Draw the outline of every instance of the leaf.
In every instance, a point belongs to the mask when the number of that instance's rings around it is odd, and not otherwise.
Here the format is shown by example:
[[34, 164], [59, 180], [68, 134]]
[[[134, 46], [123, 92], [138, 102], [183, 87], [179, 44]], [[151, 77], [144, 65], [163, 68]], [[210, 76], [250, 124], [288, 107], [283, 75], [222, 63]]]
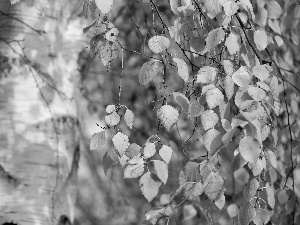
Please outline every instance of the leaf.
[[171, 150], [173, 149], [168, 146], [164, 145], [160, 148], [159, 153], [159, 154], [164, 161], [168, 164], [169, 164], [172, 154], [173, 151]]
[[127, 154], [123, 154], [120, 158], [119, 156], [119, 162], [122, 167], [124, 167], [129, 159], [126, 155]]
[[136, 178], [142, 175], [144, 171], [144, 160], [139, 156], [137, 156], [129, 160], [128, 161], [125, 167], [124, 172], [124, 178]]
[[225, 202], [226, 202], [224, 193], [222, 194], [221, 195], [217, 201], [215, 201], [215, 205], [221, 210], [222, 210], [225, 204]]
[[89, 30], [96, 24], [97, 20], [96, 18], [93, 22], [92, 20], [92, 23], [83, 29], [83, 32], [84, 34]]
[[225, 73], [229, 76], [233, 76], [232, 75], [234, 71], [233, 65], [231, 61], [229, 60], [223, 60], [223, 65]]
[[250, 201], [255, 195], [259, 187], [259, 182], [255, 179], [257, 178], [253, 178], [247, 185], [247, 186], [244, 187], [243, 192], [243, 197], [244, 197], [246, 201]]
[[300, 5], [297, 5], [294, 9], [294, 18], [295, 18], [299, 19], [300, 17]]
[[269, 150], [267, 150], [266, 153], [266, 157], [271, 164], [274, 168], [277, 168], [277, 158], [274, 152], [273, 152]]
[[144, 146], [143, 145], [142, 153], [144, 157], [145, 158], [147, 159], [153, 156], [156, 152], [155, 144], [150, 142], [146, 142]]
[[270, 91], [270, 87], [265, 83], [261, 82], [257, 82], [256, 85], [261, 88], [268, 92]]
[[268, 19], [268, 23], [270, 28], [274, 31], [279, 34], [281, 34], [281, 30], [280, 25], [278, 20], [276, 20]]
[[219, 105], [220, 118], [223, 119], [227, 119], [230, 113], [230, 104], [228, 101], [227, 103], [223, 102]]
[[286, 190], [281, 190], [278, 194], [278, 200], [281, 205], [283, 205], [289, 200], [289, 196], [287, 195]]
[[284, 43], [283, 39], [279, 36], [277, 34], [274, 38], [279, 48], [280, 47], [284, 44]]
[[189, 111], [188, 113], [189, 117], [196, 117], [200, 116], [204, 109], [204, 108], [200, 103], [198, 100], [195, 100], [191, 102], [189, 106]]
[[239, 0], [239, 1], [242, 5], [243, 7], [248, 9], [250, 11], [252, 18], [252, 20], [255, 20], [255, 14], [254, 14], [252, 5], [250, 1], [248, 0]]
[[208, 110], [204, 111], [201, 115], [201, 122], [205, 131], [206, 131], [212, 128], [217, 124], [219, 119], [217, 114], [212, 110]]
[[173, 95], [175, 100], [180, 106], [183, 110], [187, 112], [189, 111], [190, 103], [187, 97], [183, 94], [179, 92], [173, 92], [172, 95]]
[[174, 126], [177, 121], [179, 117], [179, 114], [177, 110], [171, 106], [169, 105], [164, 105], [157, 111], [157, 115], [160, 121], [163, 125], [168, 131], [170, 130], [172, 126]]
[[268, 18], [273, 19], [278, 19], [280, 17], [281, 13], [281, 7], [277, 1], [275, 0], [268, 0], [266, 3], [266, 7], [268, 14]]
[[106, 113], [109, 114], [114, 113], [112, 112], [116, 111], [116, 106], [114, 105], [108, 105], [106, 108]]
[[189, 74], [188, 66], [184, 60], [179, 58], [173, 58], [173, 60], [177, 65], [178, 70], [178, 74], [186, 83], [188, 82]]
[[128, 148], [127, 148], [125, 153], [127, 157], [128, 156], [130, 158], [132, 158], [136, 156], [140, 153], [141, 147], [135, 143], [131, 143], [133, 144], [130, 144]]
[[192, 204], [188, 205], [184, 205], [183, 210], [183, 219], [184, 221], [191, 220], [193, 218], [197, 215], [197, 211]]
[[208, 106], [210, 109], [214, 109], [215, 107], [220, 105], [224, 100], [224, 96], [221, 91], [217, 88], [213, 88], [215, 89], [208, 90], [206, 94], [206, 101], [208, 105]]
[[267, 97], [266, 92], [262, 89], [258, 87], [255, 87], [251, 86], [250, 88], [249, 86], [248, 93], [253, 99], [257, 101], [261, 101]]
[[105, 132], [106, 131], [100, 131], [102, 132], [94, 133], [92, 136], [90, 142], [90, 150], [94, 150], [98, 149], [103, 145], [104, 145], [106, 141]]
[[238, 210], [239, 212], [238, 207], [236, 204], [230, 204], [227, 208], [227, 212], [231, 219], [232, 218], [233, 218], [237, 216], [238, 214]]
[[117, 35], [118, 37], [119, 32], [117, 28], [114, 27], [110, 29], [104, 34], [106, 35], [104, 35], [106, 40], [110, 42], [115, 42], [117, 39]]
[[101, 44], [99, 50], [99, 54], [101, 61], [102, 62], [104, 66], [109, 66], [111, 62], [112, 62], [118, 58], [120, 51], [119, 47], [116, 43], [107, 41], [105, 41], [105, 42]]
[[110, 127], [116, 126], [120, 121], [120, 117], [114, 110], [114, 112], [110, 114], [105, 116], [105, 123]]
[[222, 143], [223, 143], [225, 147], [227, 147], [231, 141], [235, 132], [236, 132], [236, 127], [233, 127], [233, 128], [225, 133], [222, 138]]
[[161, 187], [161, 182], [156, 181], [152, 179], [151, 174], [151, 172], [147, 172], [141, 177], [139, 181], [139, 185], [141, 189], [142, 193], [148, 201], [148, 202], [152, 201], [155, 196], [157, 196], [160, 185]]
[[239, 43], [238, 42], [238, 36], [232, 33], [230, 33], [228, 37], [226, 39], [225, 44], [230, 54], [233, 55], [237, 53], [239, 51], [240, 47]]
[[170, 0], [170, 7], [171, 9], [176, 15], [180, 15], [180, 12], [186, 9], [190, 6], [191, 0], [183, 0], [185, 1], [177, 0]]
[[208, 198], [212, 201], [219, 199], [220, 195], [221, 194], [222, 194], [224, 182], [224, 179], [219, 175], [217, 173], [211, 172], [205, 180], [203, 186], [205, 187], [204, 191]]
[[254, 224], [259, 225], [264, 225], [268, 223], [271, 217], [272, 213], [273, 212], [266, 209], [258, 208], [256, 210], [256, 214], [253, 220]]
[[274, 98], [278, 98], [279, 94], [279, 89], [278, 80], [276, 76], [273, 76], [270, 82], [270, 89], [272, 94]]
[[111, 9], [113, 4], [113, 0], [95, 0], [95, 3], [98, 8], [102, 14], [107, 14], [109, 13]]
[[[216, 46], [224, 39], [225, 35], [225, 33], [223, 29], [221, 28], [217, 28], [212, 30], [208, 33], [206, 40], [206, 45], [208, 53], [209, 52], [213, 51]], [[215, 1], [213, 0], [205, 0], [208, 1]]]
[[224, 11], [226, 16], [230, 17], [237, 13], [237, 11], [239, 8], [236, 2], [232, 1], [226, 1], [223, 5]]
[[252, 71], [254, 75], [255, 76], [262, 81], [266, 80], [270, 75], [270, 70], [271, 72], [272, 68], [273, 67], [267, 66], [265, 64], [263, 65], [257, 65], [252, 68]]
[[145, 85], [147, 84], [158, 74], [159, 70], [158, 65], [157, 67], [156, 61], [152, 60], [151, 60], [148, 62], [144, 63], [139, 72], [139, 83], [143, 85]]
[[222, 11], [222, 4], [220, 0], [204, 0], [203, 3], [203, 5], [206, 11], [208, 16], [212, 19]]
[[234, 83], [232, 78], [230, 78], [232, 77], [228, 75], [225, 77], [224, 86], [225, 91], [228, 101], [231, 99], [234, 93]]
[[266, 166], [266, 161], [264, 157], [262, 159], [258, 158], [256, 162], [257, 163], [248, 163], [248, 165], [252, 172], [254, 176], [256, 176], [260, 175], [264, 168], [265, 170]]
[[112, 139], [112, 141], [115, 147], [119, 153], [119, 154], [121, 157], [129, 146], [130, 145], [129, 141], [128, 136], [127, 136], [121, 132], [118, 132]]
[[131, 129], [132, 129], [135, 118], [133, 112], [131, 110], [127, 109], [126, 110], [124, 117], [124, 120], [127, 126]]
[[232, 129], [230, 122], [226, 119], [221, 119], [222, 126], [224, 129], [224, 130], [228, 132], [229, 131]]
[[246, 184], [248, 181], [250, 176], [248, 171], [243, 167], [240, 168], [234, 172], [234, 177], [237, 183], [242, 186]]
[[240, 87], [244, 87], [249, 84], [250, 84], [252, 80], [252, 76], [249, 72], [246, 66], [241, 66], [237, 71], [232, 74], [232, 78], [235, 84], [236, 84]]
[[244, 159], [251, 163], [255, 163], [257, 160], [259, 156], [261, 151], [261, 147], [259, 142], [257, 140], [250, 136], [246, 136], [240, 141], [239, 146], [239, 150], [241, 154]]
[[154, 164], [154, 169], [156, 174], [161, 181], [162, 181], [165, 185], [168, 179], [168, 166], [164, 161], [158, 160], [152, 160]]
[[112, 147], [112, 148], [105, 153], [103, 157], [103, 167], [105, 175], [107, 175], [107, 173], [108, 169], [112, 167], [117, 164], [118, 164], [119, 160], [118, 157], [118, 153], [115, 148]]
[[218, 130], [214, 129], [210, 129], [205, 133], [203, 137], [204, 145], [211, 155], [214, 155], [217, 150], [221, 147], [222, 143], [222, 136], [220, 132]]
[[202, 95], [204, 95], [210, 90], [216, 88], [214, 84], [209, 84], [202, 87]]
[[157, 35], [150, 38], [148, 44], [149, 48], [155, 53], [160, 53], [170, 47], [170, 43], [169, 39], [164, 36], [161, 36]]
[[267, 33], [263, 30], [256, 30], [254, 34], [254, 41], [258, 50], [261, 51], [265, 49], [267, 47], [268, 43], [268, 38]]
[[266, 185], [266, 189], [267, 195], [268, 204], [273, 210], [275, 206], [275, 202], [274, 191], [273, 186], [272, 188], [268, 182]]
[[196, 83], [213, 83], [215, 80], [217, 73], [216, 68], [208, 66], [205, 66], [199, 69], [196, 80]]
[[256, 214], [256, 212], [254, 208], [253, 208], [249, 202], [247, 203], [240, 209], [238, 214], [238, 218], [240, 225], [248, 225], [254, 218]]

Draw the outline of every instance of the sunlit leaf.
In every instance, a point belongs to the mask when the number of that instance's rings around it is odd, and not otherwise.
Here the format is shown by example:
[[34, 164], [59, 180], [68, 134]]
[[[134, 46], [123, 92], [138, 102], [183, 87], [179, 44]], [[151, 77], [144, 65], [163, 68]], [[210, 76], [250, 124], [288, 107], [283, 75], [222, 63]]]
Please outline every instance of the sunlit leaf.
[[148, 44], [150, 49], [155, 53], [160, 53], [170, 47], [170, 43], [169, 39], [164, 36], [160, 36], [158, 35], [150, 38]]
[[163, 125], [168, 131], [170, 130], [172, 126], [174, 126], [178, 119], [179, 115], [178, 111], [176, 109], [169, 105], [164, 105], [157, 111], [157, 115], [160, 121]]
[[204, 111], [201, 115], [201, 122], [205, 131], [206, 131], [212, 128], [217, 124], [219, 119], [217, 114], [212, 110], [208, 110]]
[[121, 157], [129, 146], [130, 145], [128, 136], [122, 133], [123, 132], [118, 132], [112, 139], [112, 141], [114, 145], [118, 152], [119, 152], [119, 153]]
[[234, 68], [232, 62], [229, 60], [223, 60], [223, 65], [225, 73], [229, 76], [231, 76], [233, 73], [234, 72]]
[[230, 54], [233, 55], [235, 54], [239, 51], [240, 47], [240, 46], [238, 42], [238, 36], [233, 33], [230, 33], [228, 37], [226, 39], [225, 44]]
[[269, 150], [266, 151], [266, 156], [268, 160], [274, 168], [277, 168], [277, 158], [274, 152], [273, 152]]
[[211, 19], [215, 17], [222, 11], [222, 1], [218, 0], [204, 0], [203, 3], [204, 9], [206, 10], [207, 14]]
[[257, 65], [252, 68], [252, 71], [254, 75], [255, 76], [261, 80], [262, 81], [263, 81], [269, 77], [270, 76], [270, 72], [272, 69], [272, 67], [268, 66], [264, 64], [265, 65]]
[[196, 83], [213, 83], [215, 81], [217, 73], [216, 68], [208, 66], [205, 66], [199, 69], [196, 80]]
[[120, 117], [116, 111], [115, 111], [110, 114], [105, 116], [105, 123], [110, 127], [116, 126], [120, 121]]
[[268, 18], [274, 19], [278, 19], [280, 17], [281, 13], [281, 7], [277, 1], [275, 0], [268, 0], [266, 3], [266, 7], [268, 14]]
[[267, 47], [268, 43], [268, 38], [267, 33], [263, 30], [256, 30], [254, 34], [254, 41], [258, 50], [261, 51], [265, 49]]
[[[223, 40], [225, 36], [225, 32], [224, 32], [223, 28], [218, 28], [211, 30], [208, 34], [206, 39], [206, 43], [207, 51], [209, 52], [213, 51], [216, 46]], [[209, 1], [213, 1], [211, 0], [206, 0]], [[214, 1], [216, 0], [212, 0]]]
[[155, 144], [150, 142], [146, 142], [144, 146], [143, 147], [142, 152], [143, 156], [147, 159], [151, 157], [156, 153], [156, 149]]
[[217, 88], [213, 88], [215, 89], [208, 90], [206, 94], [206, 101], [210, 109], [213, 109], [221, 104], [224, 100], [224, 96], [221, 91]]
[[236, 2], [232, 1], [226, 1], [223, 5], [224, 11], [226, 16], [230, 17], [233, 16], [236, 12], [237, 14], [237, 11], [239, 8]]
[[154, 169], [157, 176], [165, 185], [168, 179], [168, 166], [164, 161], [158, 160], [152, 160], [154, 164]]
[[168, 147], [170, 146], [163, 145], [159, 151], [159, 154], [164, 161], [168, 164], [170, 161], [172, 154], [173, 150], [172, 152], [172, 148]]
[[173, 60], [177, 65], [178, 70], [178, 74], [187, 84], [189, 76], [188, 66], [184, 60], [179, 58], [173, 58]]
[[132, 129], [135, 118], [133, 112], [131, 110], [127, 109], [126, 110], [124, 117], [124, 120], [127, 126], [131, 129]]
[[234, 82], [232, 78], [230, 78], [232, 77], [228, 75], [225, 77], [224, 86], [225, 91], [228, 101], [232, 98], [232, 97], [234, 93]]
[[236, 182], [241, 185], [243, 186], [244, 185], [247, 183], [250, 176], [248, 171], [243, 167], [239, 169], [234, 172], [234, 177]]
[[235, 204], [230, 204], [227, 208], [227, 212], [230, 217], [231, 218], [236, 217], [238, 214], [238, 210], [239, 212], [238, 206]]
[[137, 156], [129, 160], [128, 161], [124, 169], [124, 178], [136, 178], [142, 175], [144, 171], [144, 163], [145, 163], [141, 157], [139, 156]]
[[250, 88], [249, 86], [248, 93], [253, 99], [257, 101], [261, 101], [267, 97], [265, 96], [267, 96], [265, 91], [262, 89], [258, 87], [255, 87], [251, 86]]
[[218, 199], [223, 190], [224, 180], [219, 174], [212, 172], [211, 172], [205, 180], [203, 186], [205, 187], [204, 191], [208, 198], [212, 201], [214, 201]]
[[110, 12], [111, 9], [113, 4], [113, 0], [95, 0], [96, 5], [101, 12], [102, 14], [106, 14]]
[[251, 14], [252, 18], [252, 20], [255, 20], [255, 14], [254, 14], [252, 5], [250, 1], [251, 0], [239, 0], [239, 1], [245, 9], [249, 10]]
[[272, 211], [266, 210], [268, 209], [257, 208], [256, 210], [256, 214], [253, 220], [254, 224], [259, 225], [263, 225], [268, 224], [269, 221], [272, 215]]
[[252, 80], [252, 76], [248, 70], [247, 67], [243, 66], [242, 65], [239, 69], [232, 74], [232, 78], [235, 84], [236, 84], [240, 87], [244, 87], [249, 84], [250, 84]]
[[141, 189], [142, 193], [148, 201], [148, 202], [152, 201], [155, 196], [157, 196], [159, 189], [162, 183], [158, 181], [153, 180], [151, 174], [151, 172], [147, 172], [141, 177], [139, 181], [139, 185]]
[[268, 182], [266, 185], [266, 189], [267, 195], [268, 205], [273, 209], [275, 205], [275, 201], [274, 192], [273, 186], [272, 188]]
[[261, 147], [259, 142], [257, 140], [250, 136], [246, 136], [240, 141], [239, 146], [239, 150], [243, 158], [250, 162], [251, 163], [255, 163], [259, 156], [261, 151]]
[[205, 133], [203, 137], [204, 145], [211, 155], [214, 155], [217, 150], [221, 147], [222, 143], [222, 136], [220, 132], [218, 130], [214, 129], [210, 129]]
[[247, 203], [240, 209], [238, 214], [238, 218], [240, 225], [249, 225], [249, 224], [254, 218], [256, 214], [256, 212], [253, 206], [248, 202], [249, 203]]

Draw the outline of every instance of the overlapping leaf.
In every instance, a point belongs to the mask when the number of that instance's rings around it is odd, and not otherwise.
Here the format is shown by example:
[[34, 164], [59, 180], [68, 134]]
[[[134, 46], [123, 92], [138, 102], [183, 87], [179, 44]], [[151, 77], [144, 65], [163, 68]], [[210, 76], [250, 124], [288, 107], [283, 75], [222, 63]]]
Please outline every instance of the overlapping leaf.
[[179, 115], [178, 111], [173, 107], [169, 105], [164, 105], [157, 111], [157, 115], [159, 119], [163, 125], [168, 131], [170, 130], [172, 126], [174, 126], [178, 119]]
[[142, 193], [148, 201], [148, 202], [152, 201], [155, 196], [157, 196], [159, 189], [162, 183], [160, 181], [156, 181], [152, 179], [151, 172], [147, 172], [141, 177], [139, 181], [139, 185], [141, 189]]
[[164, 36], [161, 36], [157, 35], [150, 38], [148, 44], [150, 49], [155, 53], [160, 53], [168, 48], [169, 48], [170, 44], [170, 40]]
[[145, 85], [149, 83], [158, 73], [159, 71], [159, 69], [157, 65], [156, 61], [151, 60], [151, 61], [144, 63], [139, 72], [139, 83], [143, 85]]

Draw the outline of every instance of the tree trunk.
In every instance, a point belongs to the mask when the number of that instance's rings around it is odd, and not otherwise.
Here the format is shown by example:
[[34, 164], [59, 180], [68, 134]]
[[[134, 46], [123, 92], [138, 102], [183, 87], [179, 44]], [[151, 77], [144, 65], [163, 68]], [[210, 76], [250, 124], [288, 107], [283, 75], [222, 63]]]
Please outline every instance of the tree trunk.
[[74, 217], [74, 205], [76, 194], [75, 186], [79, 155], [79, 138], [78, 117], [76, 108], [78, 73], [77, 62], [79, 53], [86, 45], [82, 35], [83, 19], [77, 16], [82, 1], [64, 0], [22, 0], [12, 6], [8, 0], [1, 0], [0, 6], [0, 128], [0, 225], [7, 223], [22, 225], [33, 224], [72, 224]]

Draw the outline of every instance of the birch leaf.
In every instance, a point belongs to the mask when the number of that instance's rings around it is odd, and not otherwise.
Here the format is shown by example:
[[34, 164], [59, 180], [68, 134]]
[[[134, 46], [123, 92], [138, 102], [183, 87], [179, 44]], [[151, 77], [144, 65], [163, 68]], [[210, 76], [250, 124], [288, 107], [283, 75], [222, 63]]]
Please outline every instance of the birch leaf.
[[179, 117], [179, 114], [177, 110], [173, 107], [169, 105], [164, 105], [157, 111], [157, 115], [159, 119], [163, 125], [168, 131], [170, 130], [172, 126], [174, 126], [177, 121]]
[[258, 50], [261, 51], [265, 49], [267, 47], [268, 43], [268, 38], [267, 33], [263, 30], [256, 30], [254, 34], [254, 41]]
[[244, 159], [251, 163], [255, 163], [260, 155], [261, 149], [259, 142], [257, 140], [250, 136], [246, 136], [240, 141], [239, 146], [239, 150], [241, 154]]
[[204, 111], [201, 115], [201, 122], [205, 131], [206, 131], [212, 128], [218, 123], [218, 119], [219, 119], [217, 114], [212, 110], [208, 110]]
[[168, 48], [169, 48], [170, 44], [170, 40], [164, 36], [161, 36], [157, 35], [150, 38], [148, 44], [150, 49], [155, 53], [160, 53]]
[[149, 202], [151, 202], [155, 196], [157, 196], [159, 189], [162, 183], [158, 181], [153, 180], [151, 174], [151, 172], [148, 172], [144, 174], [139, 181], [139, 185], [141, 189], [142, 193], [148, 201]]
[[159, 151], [159, 154], [164, 161], [165, 161], [168, 165], [171, 159], [172, 153], [172, 151], [173, 153], [172, 148], [168, 147], [170, 146], [163, 145]]
[[183, 94], [179, 92], [173, 92], [172, 94], [174, 97], [175, 101], [179, 104], [182, 109], [183, 110], [187, 112], [189, 111], [190, 103], [190, 102], [187, 97]]
[[178, 70], [178, 74], [187, 84], [189, 76], [188, 66], [184, 60], [179, 58], [173, 58], [173, 60], [177, 65]]
[[135, 118], [133, 112], [131, 110], [127, 109], [126, 110], [124, 117], [124, 120], [127, 126], [131, 129], [132, 129]]
[[112, 139], [112, 141], [114, 145], [118, 152], [119, 152], [119, 153], [121, 157], [129, 146], [130, 145], [129, 141], [128, 136], [127, 136], [121, 132], [118, 132]]
[[154, 165], [154, 169], [156, 174], [161, 181], [162, 181], [165, 185], [168, 179], [168, 166], [164, 161], [158, 160], [153, 160]]
[[[225, 33], [223, 29], [221, 28], [216, 28], [209, 32], [206, 39], [206, 43], [207, 51], [209, 52], [213, 51], [216, 46], [224, 39], [225, 35]], [[208, 0], [210, 1], [212, 0]]]
[[224, 100], [224, 96], [221, 91], [217, 88], [213, 88], [215, 89], [212, 89], [208, 91], [207, 90], [206, 97], [206, 101], [210, 109], [213, 109], [221, 104]]
[[158, 74], [159, 70], [158, 65], [157, 67], [156, 61], [151, 60], [151, 61], [144, 63], [139, 72], [139, 82], [140, 84], [145, 85], [147, 84]]

